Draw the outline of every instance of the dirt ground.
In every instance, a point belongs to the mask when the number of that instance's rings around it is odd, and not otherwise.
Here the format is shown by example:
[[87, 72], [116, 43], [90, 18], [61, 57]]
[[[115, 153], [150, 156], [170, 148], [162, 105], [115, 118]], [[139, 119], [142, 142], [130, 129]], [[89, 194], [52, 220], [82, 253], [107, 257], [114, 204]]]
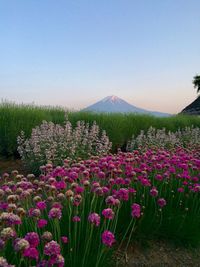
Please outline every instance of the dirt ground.
[[6, 173], [11, 173], [11, 171], [16, 170], [17, 170], [21, 173], [25, 173], [25, 170], [22, 163], [20, 159], [10, 159], [0, 158], [0, 177], [3, 173], [8, 172]]
[[123, 257], [120, 262], [119, 267], [200, 267], [200, 248], [195, 248], [189, 249], [181, 247], [176, 247], [168, 243], [162, 242], [156, 241], [158, 242], [151, 242], [148, 247], [143, 248], [137, 245], [130, 246], [127, 252], [127, 254], [123, 254], [119, 255], [119, 257], [123, 255]]

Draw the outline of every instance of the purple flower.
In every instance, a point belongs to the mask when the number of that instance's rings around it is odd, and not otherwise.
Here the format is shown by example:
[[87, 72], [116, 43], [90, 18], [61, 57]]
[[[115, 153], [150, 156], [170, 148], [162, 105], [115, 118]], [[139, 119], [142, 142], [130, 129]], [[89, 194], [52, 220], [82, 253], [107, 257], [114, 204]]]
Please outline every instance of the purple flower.
[[98, 176], [100, 179], [104, 179], [106, 175], [105, 174], [104, 172], [100, 171], [99, 173], [98, 171]]
[[152, 197], [156, 197], [158, 194], [158, 190], [154, 187], [150, 190], [150, 194]]
[[49, 212], [48, 217], [51, 219], [55, 219], [56, 218], [61, 219], [62, 215], [62, 212], [60, 208], [52, 208]]
[[28, 241], [26, 239], [22, 238], [19, 238], [15, 239], [13, 243], [14, 245], [14, 250], [18, 252], [19, 251], [23, 251], [28, 248], [30, 247], [30, 245]]
[[40, 241], [39, 238], [38, 234], [35, 232], [30, 232], [25, 235], [25, 239], [28, 241], [31, 247], [36, 247], [38, 246]]
[[47, 220], [43, 219], [39, 219], [37, 222], [37, 224], [38, 228], [42, 228], [46, 226], [47, 224]]
[[76, 194], [81, 194], [84, 190], [84, 188], [80, 186], [77, 186], [75, 189]]
[[37, 202], [36, 206], [38, 209], [42, 210], [46, 209], [46, 205], [45, 201], [41, 201]]
[[68, 243], [68, 241], [69, 241], [67, 236], [62, 236], [61, 239], [64, 244]]
[[66, 183], [63, 181], [57, 181], [52, 184], [57, 188], [55, 189], [61, 190], [66, 188]]
[[157, 202], [158, 204], [161, 208], [165, 206], [166, 204], [166, 200], [164, 198], [160, 198], [160, 200], [159, 198]]
[[141, 208], [139, 204], [135, 203], [134, 204], [133, 203], [131, 207], [132, 211], [131, 213], [132, 217], [139, 218], [140, 218], [141, 214]]
[[176, 190], [181, 193], [184, 192], [184, 188], [181, 187]]
[[108, 209], [104, 209], [102, 212], [102, 215], [107, 219], [113, 219], [114, 217], [114, 213], [112, 209], [110, 208], [106, 208]]
[[161, 181], [163, 180], [163, 176], [159, 174], [158, 173], [155, 177], [156, 180]]
[[118, 192], [116, 192], [117, 197], [121, 200], [126, 201], [128, 201], [129, 197], [129, 190], [125, 188], [120, 188]]
[[116, 200], [113, 196], [108, 196], [105, 201], [107, 205], [115, 206], [120, 204], [120, 202], [117, 198]]
[[6, 210], [8, 206], [8, 203], [4, 202], [3, 202], [1, 203], [0, 204], [0, 210]]
[[24, 258], [25, 257], [29, 257], [27, 258], [38, 260], [39, 254], [38, 250], [34, 247], [30, 247], [26, 249], [25, 249], [23, 253]]
[[91, 213], [88, 217], [88, 221], [96, 226], [99, 226], [100, 222], [100, 216], [96, 213]]
[[57, 208], [61, 210], [62, 210], [63, 207], [61, 203], [59, 202], [54, 202], [52, 206], [52, 208]]
[[128, 188], [129, 192], [130, 193], [135, 194], [137, 192], [136, 189], [130, 187]]
[[55, 241], [53, 240], [49, 242], [45, 245], [44, 250], [44, 254], [48, 256], [55, 256], [59, 254], [60, 254], [60, 247], [58, 243]]
[[28, 212], [29, 216], [32, 217], [40, 217], [41, 215], [41, 213], [39, 209], [37, 208], [30, 208]]
[[56, 257], [51, 257], [49, 261], [49, 265], [47, 266], [52, 267], [50, 266], [54, 267], [52, 266], [64, 267], [64, 260], [63, 256], [59, 254], [59, 255], [54, 256]]
[[103, 186], [102, 189], [103, 193], [106, 194], [109, 192], [109, 188], [107, 186]]
[[74, 216], [72, 219], [73, 222], [80, 222], [80, 220], [81, 220], [79, 216]]
[[17, 225], [21, 224], [21, 220], [19, 216], [15, 214], [8, 212], [3, 212], [0, 216], [0, 221], [1, 221], [5, 222], [8, 226]]
[[105, 230], [102, 234], [102, 243], [106, 245], [107, 246], [111, 247], [115, 241], [115, 238], [113, 233], [107, 230]]
[[74, 196], [73, 201], [73, 205], [75, 206], [79, 206], [81, 204], [82, 198], [80, 194], [78, 194]]

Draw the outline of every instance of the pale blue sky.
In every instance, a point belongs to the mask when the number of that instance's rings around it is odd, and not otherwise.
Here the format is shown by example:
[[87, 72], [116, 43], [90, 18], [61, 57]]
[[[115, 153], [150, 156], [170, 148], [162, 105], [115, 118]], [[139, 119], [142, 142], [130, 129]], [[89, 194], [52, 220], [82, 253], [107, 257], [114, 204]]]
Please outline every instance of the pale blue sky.
[[200, 71], [200, 0], [194, 0], [66, 0], [0, 0], [0, 98], [18, 102], [59, 105], [77, 109], [84, 107], [109, 95], [116, 95], [137, 106], [148, 109], [174, 113], [179, 111], [196, 97], [196, 93], [192, 85], [192, 77]]

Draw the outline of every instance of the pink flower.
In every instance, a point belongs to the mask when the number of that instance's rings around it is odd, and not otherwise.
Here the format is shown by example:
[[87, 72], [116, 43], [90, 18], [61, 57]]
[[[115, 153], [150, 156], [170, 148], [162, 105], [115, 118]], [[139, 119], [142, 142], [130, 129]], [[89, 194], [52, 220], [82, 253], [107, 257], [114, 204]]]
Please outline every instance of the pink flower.
[[60, 208], [52, 208], [49, 212], [48, 217], [51, 219], [56, 219], [54, 218], [61, 219], [62, 215], [62, 212]]
[[135, 194], [137, 192], [136, 189], [128, 187], [130, 188], [128, 188], [129, 192], [130, 193]]
[[38, 260], [39, 254], [38, 250], [34, 247], [30, 247], [28, 248], [23, 251], [23, 256], [25, 257], [29, 257], [27, 258]]
[[105, 173], [101, 171], [99, 173], [98, 171], [98, 176], [100, 179], [104, 179], [105, 177]]
[[46, 209], [46, 205], [45, 201], [39, 201], [41, 202], [37, 202], [36, 207], [41, 210], [42, 210]]
[[160, 200], [159, 198], [157, 202], [158, 204], [161, 208], [165, 206], [166, 204], [166, 200], [164, 198], [160, 198]]
[[59, 254], [60, 254], [60, 247], [58, 243], [55, 241], [53, 240], [49, 242], [45, 245], [44, 250], [44, 254], [50, 256], [55, 256]]
[[102, 243], [106, 245], [107, 246], [111, 247], [115, 241], [115, 238], [113, 233], [107, 230], [105, 230], [102, 234]]
[[151, 186], [151, 181], [146, 178], [142, 178], [141, 181], [142, 185], [145, 186]]
[[61, 210], [62, 210], [63, 207], [61, 203], [59, 202], [54, 202], [52, 206], [52, 208], [57, 208]]
[[30, 208], [28, 212], [29, 216], [32, 217], [40, 217], [41, 216], [41, 212], [40, 209], [36, 208]]
[[103, 193], [105, 194], [109, 192], [109, 188], [107, 186], [103, 186], [102, 189]]
[[158, 190], [154, 187], [150, 190], [150, 194], [152, 197], [156, 197], [158, 194]]
[[163, 180], [163, 176], [159, 174], [158, 173], [155, 177], [156, 180], [161, 181]]
[[80, 222], [80, 220], [81, 220], [79, 216], [74, 216], [72, 219], [73, 222]]
[[63, 181], [57, 181], [52, 184], [57, 188], [55, 189], [61, 190], [66, 188], [66, 183]]
[[117, 197], [121, 200], [128, 201], [129, 197], [129, 190], [125, 188], [120, 188], [118, 192], [116, 192]]
[[48, 263], [48, 267], [53, 267], [55, 266], [60, 267], [64, 267], [64, 263], [65, 263], [63, 256], [59, 254], [60, 255], [58, 255], [51, 257]]
[[114, 217], [114, 213], [112, 209], [110, 208], [106, 208], [108, 209], [104, 209], [102, 212], [102, 215], [107, 219], [113, 219]]
[[38, 234], [35, 232], [30, 232], [26, 234], [25, 238], [29, 243], [31, 247], [37, 247], [40, 241], [39, 238]]
[[123, 178], [119, 177], [118, 176], [115, 180], [115, 184], [121, 185], [120, 184], [122, 185], [126, 183], [125, 182]]
[[81, 194], [84, 190], [84, 188], [80, 186], [77, 186], [75, 189], [76, 194]]
[[96, 226], [99, 226], [100, 222], [100, 216], [96, 213], [91, 213], [88, 217], [88, 221]]
[[2, 221], [8, 225], [8, 226], [17, 225], [22, 223], [20, 217], [18, 215], [8, 212], [4, 213], [2, 213], [1, 216], [1, 221]]
[[82, 198], [80, 194], [76, 194], [73, 199], [73, 205], [75, 206], [79, 206], [81, 204]]
[[64, 244], [68, 243], [69, 241], [67, 236], [62, 236], [61, 239]]
[[131, 213], [132, 217], [139, 218], [140, 218], [141, 214], [141, 208], [139, 204], [135, 203], [131, 206], [132, 212]]
[[[18, 251], [22, 251], [22, 252], [26, 249], [30, 247], [30, 245], [28, 241], [26, 239], [22, 238], [16, 238], [13, 243], [14, 247], [14, 250], [18, 252]], [[5, 242], [4, 243], [5, 245]]]
[[184, 188], [181, 187], [176, 190], [181, 193], [184, 192]]
[[43, 219], [41, 219], [37, 221], [37, 224], [38, 228], [42, 228], [46, 226], [47, 224], [47, 220]]
[[8, 203], [2, 202], [0, 204], [0, 210], [6, 210], [8, 206]]
[[112, 196], [108, 196], [105, 201], [107, 205], [116, 206], [120, 204], [120, 201]]

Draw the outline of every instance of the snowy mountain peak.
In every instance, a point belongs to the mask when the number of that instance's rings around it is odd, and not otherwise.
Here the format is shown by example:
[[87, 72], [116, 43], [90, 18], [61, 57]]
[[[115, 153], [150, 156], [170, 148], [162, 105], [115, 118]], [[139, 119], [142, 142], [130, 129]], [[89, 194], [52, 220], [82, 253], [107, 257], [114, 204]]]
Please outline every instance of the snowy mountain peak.
[[135, 106], [130, 104], [122, 99], [114, 95], [110, 95], [112, 96], [108, 96], [92, 105], [91, 105], [83, 110], [84, 111], [104, 112], [109, 113], [114, 113], [112, 112], [121, 113], [131, 113], [148, 114], [156, 116], [167, 117], [165, 116], [170, 116], [170, 114], [159, 112], [146, 110]]
[[118, 97], [114, 95], [110, 95], [112, 96], [108, 96], [103, 99], [102, 102], [120, 102], [121, 99]]

